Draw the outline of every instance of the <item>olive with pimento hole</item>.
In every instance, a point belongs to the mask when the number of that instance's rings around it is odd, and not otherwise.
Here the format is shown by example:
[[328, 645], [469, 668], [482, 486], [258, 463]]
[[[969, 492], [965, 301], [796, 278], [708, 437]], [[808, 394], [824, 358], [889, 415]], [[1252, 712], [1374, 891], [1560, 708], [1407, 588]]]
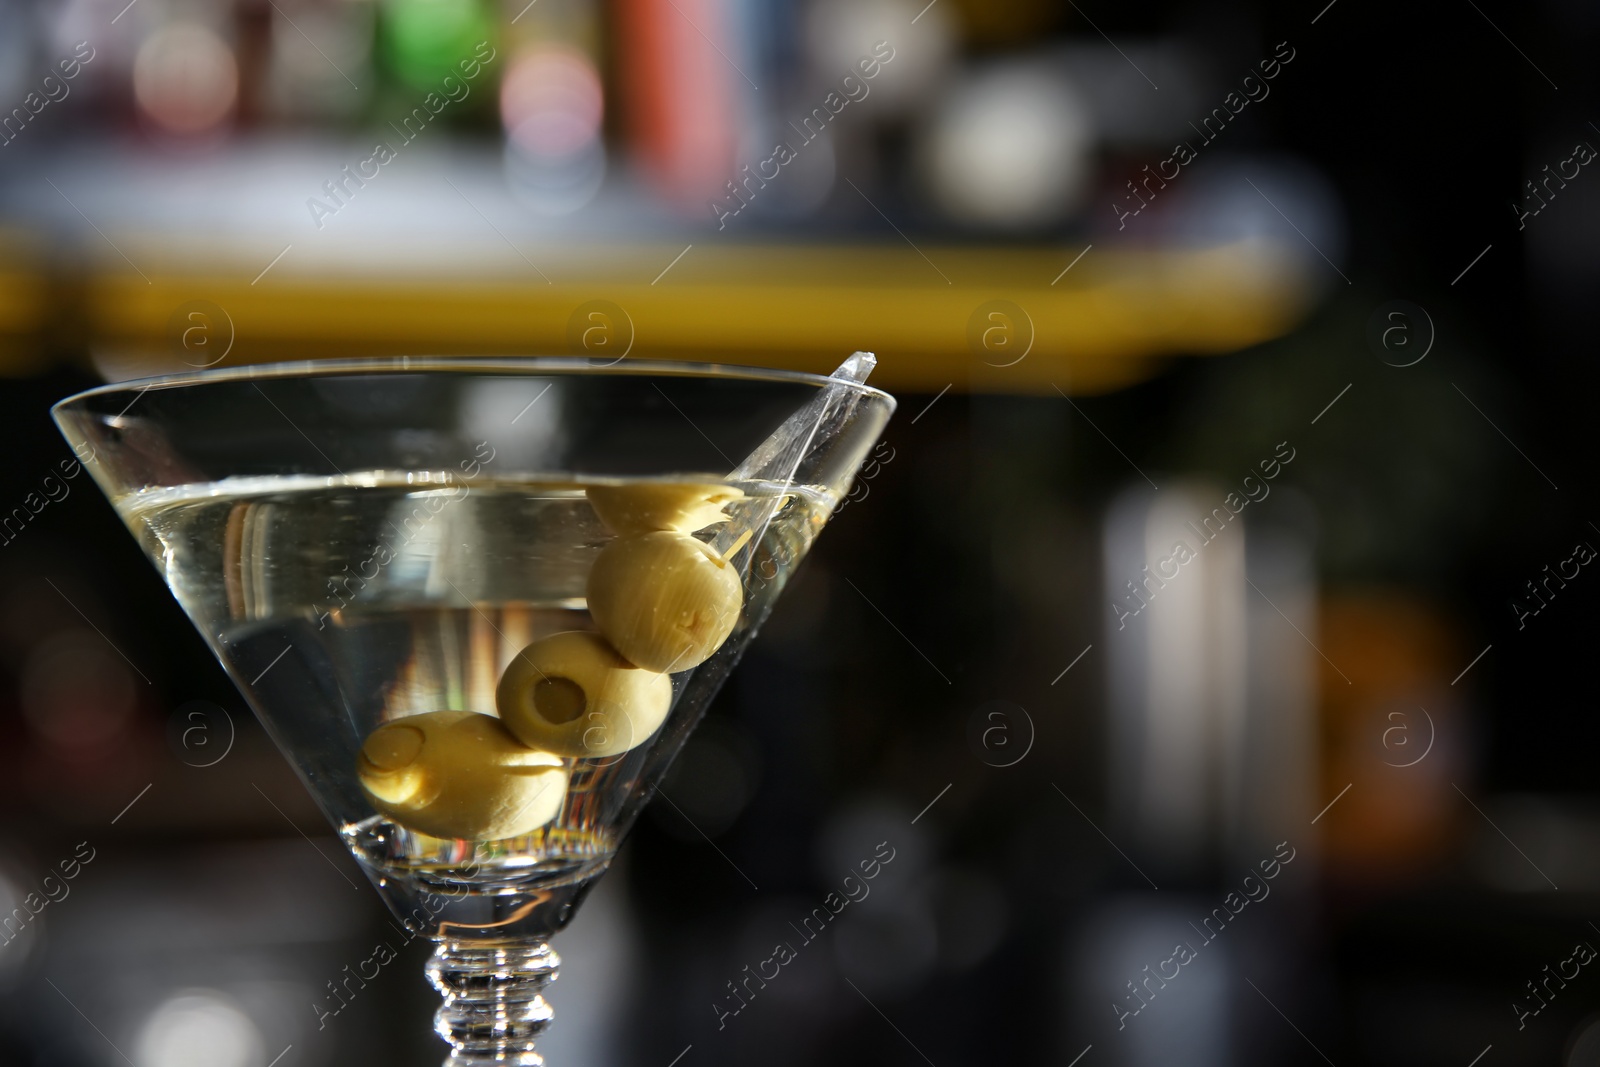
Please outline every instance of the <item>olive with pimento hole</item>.
[[523, 649], [506, 668], [496, 689], [496, 702], [503, 724], [524, 744], [572, 758], [597, 758], [621, 754], [643, 743], [661, 726], [670, 709], [672, 698], [671, 678], [664, 674], [639, 668], [622, 656], [599, 633], [572, 631], [547, 636]]
[[395, 719], [378, 727], [367, 737], [357, 758], [359, 781], [374, 809], [411, 830], [439, 838], [470, 840], [496, 840], [529, 834], [555, 819], [564, 799], [568, 777], [560, 756], [523, 746], [495, 717], [467, 711], [437, 711]]

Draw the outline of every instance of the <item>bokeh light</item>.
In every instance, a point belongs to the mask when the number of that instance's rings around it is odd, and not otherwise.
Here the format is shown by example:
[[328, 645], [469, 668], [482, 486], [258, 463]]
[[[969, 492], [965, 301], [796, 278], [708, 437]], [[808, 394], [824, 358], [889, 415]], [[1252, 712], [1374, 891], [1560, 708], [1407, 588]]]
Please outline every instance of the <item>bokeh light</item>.
[[565, 214], [583, 206], [598, 190], [605, 171], [605, 152], [601, 140], [604, 100], [601, 78], [592, 61], [577, 51], [563, 48], [542, 48], [520, 56], [509, 67], [500, 92], [500, 110], [507, 137], [507, 177], [514, 190], [526, 204], [545, 214]]
[[381, 37], [385, 58], [399, 79], [412, 88], [425, 91], [437, 91], [445, 75], [455, 73], [458, 63], [473, 56], [476, 45], [495, 37], [488, 19], [476, 0], [390, 0], [381, 7]]
[[230, 997], [216, 990], [201, 989], [177, 993], [159, 1005], [144, 1024], [135, 1043], [135, 1061], [142, 1067], [265, 1067], [263, 1038], [257, 1025]]
[[969, 79], [952, 88], [929, 124], [926, 135], [927, 180], [941, 209], [952, 218], [966, 223], [1013, 227], [1047, 225], [1064, 217], [1078, 205], [1091, 174], [1093, 133], [1088, 113], [1068, 83], [1041, 70], [1006, 68]]
[[528, 153], [554, 160], [575, 155], [599, 135], [603, 113], [603, 93], [599, 74], [586, 56], [563, 49], [542, 49], [519, 57], [509, 68], [500, 90], [501, 118], [510, 139]]
[[133, 67], [133, 89], [140, 111], [161, 130], [177, 135], [199, 135], [216, 129], [228, 118], [237, 103], [239, 88], [239, 71], [232, 48], [212, 29], [195, 23], [177, 23], [165, 27], [150, 36], [138, 50]]

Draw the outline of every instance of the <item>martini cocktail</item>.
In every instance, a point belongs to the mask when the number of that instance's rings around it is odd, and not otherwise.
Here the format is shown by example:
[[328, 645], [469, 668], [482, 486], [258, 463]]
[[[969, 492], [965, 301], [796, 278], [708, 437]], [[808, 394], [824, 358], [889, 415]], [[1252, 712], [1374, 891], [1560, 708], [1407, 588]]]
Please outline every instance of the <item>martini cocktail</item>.
[[858, 353], [830, 378], [656, 362], [598, 368], [576, 360], [366, 360], [215, 371], [93, 390], [57, 405], [57, 421], [341, 836], [401, 920], [438, 943], [427, 973], [446, 1000], [435, 1021], [455, 1064], [542, 1064], [532, 1044], [552, 1013], [540, 994], [560, 962], [547, 944], [601, 874], [677, 751], [835, 507], [893, 409], [891, 398], [862, 384], [874, 361]]

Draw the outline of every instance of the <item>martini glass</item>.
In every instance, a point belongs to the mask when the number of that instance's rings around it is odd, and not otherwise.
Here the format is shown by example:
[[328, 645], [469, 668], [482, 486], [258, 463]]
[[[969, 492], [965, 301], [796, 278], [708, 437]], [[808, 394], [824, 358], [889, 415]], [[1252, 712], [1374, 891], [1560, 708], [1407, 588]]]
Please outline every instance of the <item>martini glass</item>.
[[[605, 368], [574, 359], [380, 359], [273, 365], [190, 374], [103, 387], [60, 401], [53, 417], [380, 894], [408, 929], [437, 943], [426, 974], [443, 997], [435, 1029], [452, 1046], [447, 1065], [542, 1065], [533, 1043], [553, 1014], [541, 994], [560, 964], [549, 944], [606, 868], [671, 762], [843, 495], [894, 409], [893, 398], [864, 384], [875, 359], [857, 352], [830, 377], [716, 366], [630, 361]], [[329, 1013], [343, 993], [330, 982]]]

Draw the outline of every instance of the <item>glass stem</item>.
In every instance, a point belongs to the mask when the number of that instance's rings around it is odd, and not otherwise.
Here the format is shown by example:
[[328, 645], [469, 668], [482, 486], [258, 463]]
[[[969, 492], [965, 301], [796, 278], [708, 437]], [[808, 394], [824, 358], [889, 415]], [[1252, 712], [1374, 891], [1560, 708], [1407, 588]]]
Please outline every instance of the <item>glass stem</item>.
[[453, 1046], [444, 1067], [541, 1067], [546, 1062], [534, 1049], [535, 1038], [549, 1025], [553, 1012], [540, 993], [557, 975], [560, 959], [546, 942], [536, 940], [501, 942], [441, 940], [426, 967], [426, 976], [445, 1001], [435, 1016], [435, 1031]]

